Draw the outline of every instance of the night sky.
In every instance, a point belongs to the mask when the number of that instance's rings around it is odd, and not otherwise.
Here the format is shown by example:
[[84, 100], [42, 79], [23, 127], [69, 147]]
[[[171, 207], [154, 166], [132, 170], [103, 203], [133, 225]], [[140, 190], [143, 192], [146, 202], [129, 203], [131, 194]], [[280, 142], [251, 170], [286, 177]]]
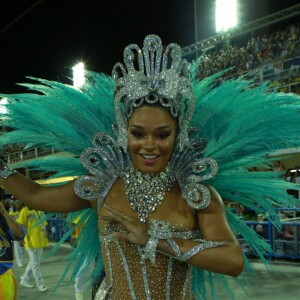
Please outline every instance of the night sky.
[[[195, 42], [194, 0], [108, 1], [90, 0], [11, 0], [9, 1], [1, 1], [0, 8], [0, 70], [1, 78], [0, 93], [11, 93], [23, 90], [14, 83], [28, 81], [24, 76], [31, 76], [66, 82], [71, 75], [71, 67], [79, 61], [83, 61], [88, 69], [109, 74], [114, 64], [122, 59], [124, 47], [131, 43], [137, 43], [140, 47], [146, 34], [157, 34], [161, 37], [164, 44], [175, 42], [184, 47]], [[272, 12], [282, 9], [286, 6], [296, 5], [298, 1], [266, 0], [240, 0], [240, 15], [248, 22]], [[197, 0], [198, 39], [202, 39], [212, 35], [214, 26], [213, 13], [213, 0]]]

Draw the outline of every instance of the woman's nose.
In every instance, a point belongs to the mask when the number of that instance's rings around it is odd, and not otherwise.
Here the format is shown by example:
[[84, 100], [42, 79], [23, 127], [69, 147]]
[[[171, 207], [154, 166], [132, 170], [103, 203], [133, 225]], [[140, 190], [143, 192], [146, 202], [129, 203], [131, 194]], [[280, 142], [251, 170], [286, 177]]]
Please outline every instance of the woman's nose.
[[148, 150], [150, 150], [154, 149], [155, 145], [155, 142], [153, 138], [154, 137], [148, 136], [146, 137], [145, 138], [143, 143], [143, 147]]

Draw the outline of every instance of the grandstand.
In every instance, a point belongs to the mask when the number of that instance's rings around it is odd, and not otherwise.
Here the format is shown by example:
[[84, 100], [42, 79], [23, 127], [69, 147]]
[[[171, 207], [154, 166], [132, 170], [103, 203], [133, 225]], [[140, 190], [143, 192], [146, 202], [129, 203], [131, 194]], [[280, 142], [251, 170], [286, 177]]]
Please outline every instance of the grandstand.
[[[227, 72], [223, 77], [223, 79], [240, 76], [245, 76], [259, 83], [268, 81], [270, 89], [282, 92], [287, 92], [300, 93], [300, 23], [297, 18], [300, 14], [300, 4], [298, 4], [230, 30], [210, 37], [183, 48], [184, 56], [188, 57], [196, 53], [200, 58], [200, 63], [198, 73], [199, 80], [200, 79], [224, 69], [233, 67], [233, 69]], [[56, 155], [51, 149], [29, 149], [23, 150], [22, 145], [7, 147], [3, 150], [7, 160], [12, 166], [20, 161], [46, 155]], [[40, 172], [35, 172], [28, 170], [22, 170], [29, 176], [34, 179], [39, 180], [45, 179], [52, 174], [47, 174]], [[294, 160], [288, 159], [286, 166], [289, 170], [300, 164], [298, 153]], [[293, 151], [299, 152], [295, 148]]]
[[[199, 41], [183, 48], [183, 53], [187, 58], [194, 54], [196, 58], [200, 60], [198, 72], [198, 77], [200, 80], [219, 71], [227, 68], [231, 68], [222, 78], [222, 80], [229, 79], [232, 77], [244, 76], [258, 83], [267, 82], [271, 90], [296, 93], [300, 94], [300, 23], [297, 17], [300, 15], [300, 4], [297, 4], [248, 23]], [[4, 147], [3, 153], [8, 163], [16, 167], [20, 161], [31, 159], [42, 156], [51, 155], [56, 155], [52, 149], [23, 149], [22, 145]], [[280, 158], [280, 154], [292, 154], [292, 157], [286, 159], [284, 163], [287, 173], [300, 165], [300, 154], [298, 149], [286, 149], [282, 152], [275, 153]], [[20, 169], [21, 172], [35, 180], [45, 180], [53, 174], [28, 170]], [[2, 128], [2, 131], [10, 129]]]
[[234, 69], [228, 71], [224, 77], [228, 77], [246, 75], [249, 79], [253, 79], [260, 83], [267, 81], [270, 82], [270, 88], [283, 92], [287, 92], [300, 93], [300, 23], [297, 18], [300, 13], [300, 4], [298, 4], [267, 16], [232, 29], [226, 32], [220, 33], [183, 48], [184, 55], [188, 57], [196, 53], [196, 59], [200, 56], [201, 60], [198, 75], [200, 79], [213, 74], [221, 70], [233, 67]]
[[[228, 72], [222, 76], [220, 80], [228, 80], [243, 76], [258, 84], [264, 83], [268, 84], [270, 91], [275, 91], [300, 94], [300, 3], [251, 22], [244, 24], [225, 33], [216, 34], [183, 48], [184, 56], [189, 60], [198, 58], [200, 63], [197, 75], [199, 80], [225, 69], [229, 68]], [[271, 224], [254, 216], [253, 219], [247, 219], [247, 210], [239, 216], [244, 217], [249, 226], [260, 231], [263, 238], [270, 242], [275, 254], [269, 259], [284, 258], [300, 260], [300, 224], [297, 220], [300, 216], [300, 207], [293, 208], [280, 208], [282, 219], [286, 226], [293, 229], [291, 236], [286, 236]], [[23, 174], [42, 184], [66, 182], [74, 178], [66, 177], [51, 181], [50, 177], [54, 173], [18, 168], [18, 164], [23, 161], [46, 156], [53, 156], [58, 153], [52, 149], [34, 148], [25, 149], [23, 145], [9, 145], [2, 149], [2, 154], [11, 167], [16, 168]], [[290, 148], [272, 154], [279, 159], [273, 167], [285, 172], [286, 181], [300, 182], [300, 149]], [[65, 219], [56, 217], [50, 219], [47, 230], [51, 241], [56, 242], [62, 237], [66, 230]], [[3, 198], [9, 198], [10, 194], [0, 188]], [[245, 245], [244, 251], [251, 256], [251, 252], [248, 253], [247, 245]], [[11, 130], [8, 128], [0, 128], [1, 131]], [[295, 193], [295, 199], [299, 199], [300, 195]], [[291, 155], [287, 158], [281, 159], [286, 154]], [[257, 171], [255, 166], [252, 171]]]

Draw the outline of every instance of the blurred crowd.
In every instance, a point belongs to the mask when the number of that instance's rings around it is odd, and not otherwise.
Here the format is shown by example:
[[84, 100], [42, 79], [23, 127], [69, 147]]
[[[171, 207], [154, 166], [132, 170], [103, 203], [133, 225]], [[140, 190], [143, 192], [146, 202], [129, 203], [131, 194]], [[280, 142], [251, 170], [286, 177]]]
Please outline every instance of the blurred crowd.
[[[227, 72], [226, 76], [240, 75], [246, 72], [261, 79], [270, 80], [274, 80], [273, 84], [280, 86], [285, 85], [289, 83], [300, 82], [300, 23], [289, 26], [285, 29], [266, 34], [254, 36], [249, 40], [242, 47], [234, 44], [228, 45], [219, 45], [203, 54], [201, 60], [201, 64], [198, 73], [200, 79], [228, 68], [233, 67], [233, 69]], [[289, 71], [283, 76], [278, 76], [285, 70]], [[279, 82], [279, 78], [284, 82]]]
[[[232, 67], [234, 68], [223, 75], [227, 77], [237, 76], [246, 73], [252, 76], [252, 79], [258, 77], [260, 82], [268, 79], [270, 88], [283, 92], [291, 92], [300, 94], [300, 22], [289, 26], [285, 29], [276, 31], [268, 34], [258, 35], [249, 40], [244, 46], [240, 46], [233, 44], [225, 47], [220, 45], [215, 48], [210, 50], [202, 55], [198, 75], [199, 79], [216, 73], [219, 71]], [[31, 149], [27, 150], [26, 155], [29, 157], [20, 157], [20, 153], [24, 153], [22, 145], [15, 145], [11, 146], [5, 146], [3, 153], [8, 156], [10, 164], [21, 160], [49, 154], [48, 152], [44, 153], [36, 153]]]
[[[271, 169], [282, 173], [281, 177], [285, 179], [286, 181], [295, 183], [300, 185], [300, 166], [296, 166], [292, 168], [286, 168], [284, 162], [280, 160], [274, 160], [269, 166]], [[226, 207], [230, 208], [239, 215], [239, 217], [245, 220], [249, 220], [254, 221], [260, 220], [261, 216], [254, 212], [252, 209], [244, 207], [241, 203], [233, 203], [229, 201], [225, 200]], [[294, 213], [300, 216], [300, 208], [299, 203], [300, 195], [298, 190], [287, 190], [286, 192], [291, 195], [295, 197], [295, 205], [288, 208], [295, 209]], [[262, 169], [255, 166], [247, 169], [252, 172], [265, 171], [268, 169]]]
[[[299, 166], [295, 167], [296, 168], [286, 170], [285, 177], [286, 180], [290, 182], [293, 182], [297, 184], [300, 184], [300, 168]], [[288, 193], [294, 196], [295, 198], [300, 199], [299, 191], [295, 190], [288, 190]]]

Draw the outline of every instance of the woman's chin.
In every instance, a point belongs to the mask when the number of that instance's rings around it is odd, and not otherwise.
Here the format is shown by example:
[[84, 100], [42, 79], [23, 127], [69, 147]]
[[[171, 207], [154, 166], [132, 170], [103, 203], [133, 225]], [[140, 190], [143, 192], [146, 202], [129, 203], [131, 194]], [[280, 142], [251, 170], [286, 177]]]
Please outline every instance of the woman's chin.
[[141, 171], [142, 173], [155, 174], [163, 171], [165, 169], [161, 167], [156, 164], [147, 164], [143, 163], [145, 164], [139, 164], [137, 167], [137, 169]]

